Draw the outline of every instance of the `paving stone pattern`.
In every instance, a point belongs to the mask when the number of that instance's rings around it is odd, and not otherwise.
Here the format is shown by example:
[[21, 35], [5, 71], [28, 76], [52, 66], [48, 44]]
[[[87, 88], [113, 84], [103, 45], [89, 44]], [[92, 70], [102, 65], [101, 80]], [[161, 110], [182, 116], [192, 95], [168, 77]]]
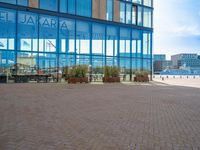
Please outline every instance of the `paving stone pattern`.
[[196, 88], [169, 86], [159, 86], [157, 85], [151, 86], [116, 84], [94, 85], [87, 84], [79, 85], [55, 84], [47, 83], [49, 84], [0, 84], [0, 150], [200, 150], [200, 89]]

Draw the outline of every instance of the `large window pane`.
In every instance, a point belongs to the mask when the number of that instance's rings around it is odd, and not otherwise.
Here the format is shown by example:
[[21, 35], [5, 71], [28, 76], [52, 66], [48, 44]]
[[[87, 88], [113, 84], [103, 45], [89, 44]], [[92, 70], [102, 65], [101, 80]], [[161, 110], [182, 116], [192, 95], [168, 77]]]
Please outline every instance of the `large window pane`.
[[28, 6], [28, 0], [17, 0], [17, 4], [20, 5], [24, 6]]
[[85, 16], [90, 17], [91, 17], [91, 8], [92, 10], [91, 5], [91, 0], [77, 0], [77, 15]]
[[142, 52], [141, 54], [142, 49], [141, 51], [141, 47], [142, 41], [141, 43], [142, 38], [142, 34], [141, 31], [137, 30], [133, 30], [132, 33], [132, 56], [135, 57], [141, 57]]
[[134, 6], [132, 8], [132, 24], [136, 25], [137, 21], [137, 8], [138, 7]]
[[143, 19], [144, 17], [143, 26], [147, 27], [151, 27], [152, 22], [151, 11], [152, 13], [151, 9], [146, 8], [142, 9], [144, 10], [143, 15], [144, 15]]
[[117, 67], [118, 65], [118, 61], [117, 57], [106, 57], [106, 66], [113, 66]]
[[110, 26], [108, 26], [107, 28], [107, 32], [106, 43], [107, 41], [106, 48], [106, 56], [117, 56], [118, 45], [117, 40], [118, 42], [117, 38], [118, 40], [117, 32], [118, 28]]
[[37, 53], [23, 52], [18, 52], [17, 55], [17, 74], [20, 75], [33, 75], [37, 74], [37, 70], [38, 64], [37, 66], [38, 60]]
[[105, 53], [105, 27], [104, 25], [96, 24], [94, 23], [92, 26], [92, 54], [95, 55], [104, 55]]
[[53, 81], [55, 82], [57, 78], [58, 73], [57, 70], [57, 58], [55, 54], [47, 53], [39, 53], [39, 67], [38, 74], [43, 75], [50, 75], [49, 80]]
[[93, 56], [92, 59], [92, 80], [95, 81], [102, 81], [103, 75], [103, 70], [104, 72], [103, 68], [105, 65], [105, 58], [101, 56]]
[[140, 7], [138, 6], [137, 19], [137, 25], [142, 26], [143, 25], [142, 22], [142, 7]]
[[86, 22], [77, 21], [77, 26], [76, 33], [77, 31], [76, 38], [76, 53], [79, 54], [89, 54], [90, 52], [90, 24]]
[[10, 10], [6, 9], [1, 9], [0, 7], [0, 51], [1, 49], [4, 50], [14, 50], [15, 48], [15, 37], [16, 29], [15, 31], [16, 27], [15, 16], [15, 11]]
[[75, 14], [75, 2], [77, 1], [73, 0], [68, 0], [68, 13], [73, 14]]
[[0, 2], [3, 2], [12, 4], [16, 4], [16, 0], [0, 0]]
[[62, 80], [66, 81], [64, 80], [66, 79], [68, 74], [69, 68], [75, 65], [75, 56], [73, 55], [60, 54], [59, 57], [59, 72], [61, 75], [59, 78], [59, 79], [62, 78]]
[[107, 0], [107, 6], [106, 19], [110, 21], [114, 20], [113, 19], [113, 0]]
[[47, 0], [40, 0], [40, 8], [43, 9], [49, 10], [52, 11], [57, 11], [58, 5], [58, 0], [48, 0], [48, 3]]
[[125, 3], [124, 2], [120, 2], [120, 21], [121, 23], [125, 23]]
[[64, 68], [66, 67], [70, 67], [75, 65], [75, 56], [73, 55], [60, 54], [59, 57], [59, 67], [62, 68], [63, 68], [63, 72], [64, 72]]
[[120, 31], [120, 51], [119, 49], [120, 53], [119, 56], [120, 54], [120, 58], [121, 56], [126, 57], [130, 57], [130, 33], [131, 33], [129, 29], [121, 28]]
[[135, 73], [137, 69], [137, 60], [134, 56], [134, 58], [132, 58], [132, 74], [136, 74]]
[[60, 12], [65, 13], [67, 12], [67, 0], [60, 0]]
[[88, 55], [77, 55], [76, 60], [77, 60], [76, 65], [88, 65], [86, 66], [90, 65], [90, 56]]
[[127, 24], [131, 24], [131, 11], [132, 5], [127, 3], [126, 6], [126, 22]]
[[124, 58], [120, 57], [120, 61], [119, 59], [120, 63], [120, 76], [122, 81], [129, 81], [130, 79], [130, 73], [131, 65], [131, 61], [130, 57]]
[[151, 63], [150, 59], [143, 59], [143, 70], [150, 72], [151, 70]]
[[59, 39], [60, 43], [60, 49], [59, 47], [60, 52], [65, 53], [65, 52], [70, 53], [74, 53], [75, 51], [75, 21], [68, 19], [60, 18], [59, 22], [60, 24], [59, 36], [60, 40]]
[[39, 51], [42, 52], [56, 52], [56, 45], [57, 41], [56, 43], [57, 37], [57, 30], [58, 24], [57, 17], [44, 16], [40, 16], [40, 20], [39, 18], [40, 23], [38, 24], [40, 24], [39, 31]]
[[142, 59], [141, 58], [137, 58], [136, 65], [137, 70], [142, 70], [143, 68], [142, 63]]
[[10, 74], [8, 75], [16, 74], [15, 67], [14, 68], [15, 60], [15, 55], [14, 51], [1, 51], [0, 49], [0, 75], [5, 75]]
[[150, 51], [151, 47], [151, 37], [150, 33], [143, 33], [143, 58], [150, 58], [150, 53], [151, 49]]
[[151, 7], [152, 5], [152, 0], [143, 0], [144, 2], [143, 1], [144, 5], [149, 6]]
[[38, 16], [36, 14], [24, 12], [19, 12], [18, 15], [18, 50], [27, 51], [38, 51], [38, 21]]
[[132, 0], [132, 2], [140, 4], [142, 4], [142, 0]]

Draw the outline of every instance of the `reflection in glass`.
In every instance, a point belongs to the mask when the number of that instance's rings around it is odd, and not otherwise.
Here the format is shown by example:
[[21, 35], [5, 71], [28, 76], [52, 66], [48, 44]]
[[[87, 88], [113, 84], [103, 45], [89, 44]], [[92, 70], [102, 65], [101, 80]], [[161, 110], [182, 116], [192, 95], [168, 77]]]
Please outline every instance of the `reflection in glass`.
[[145, 8], [143, 8], [144, 12], [143, 11], [144, 15], [143, 13], [144, 17], [142, 18], [144, 18], [143, 25], [146, 27], [151, 27], [152, 22], [151, 11], [152, 13], [151, 9]]
[[125, 3], [124, 2], [120, 2], [120, 21], [121, 23], [125, 23]]
[[104, 55], [105, 53], [105, 26], [99, 24], [95, 24], [95, 22], [92, 26], [92, 54], [95, 55]]
[[15, 31], [16, 23], [16, 12], [12, 10], [4, 9], [0, 8], [0, 50], [14, 50], [15, 46], [15, 39], [16, 29]]
[[126, 6], [126, 22], [127, 24], [131, 24], [131, 14], [132, 10], [131, 12], [132, 6], [132, 5], [127, 3]]
[[39, 32], [39, 51], [42, 52], [56, 52], [56, 44], [57, 44], [56, 40], [58, 35], [57, 36], [57, 32], [58, 22], [57, 17], [43, 16], [41, 14], [39, 22], [40, 23]]
[[130, 30], [123, 28], [121, 28], [120, 31], [120, 55], [119, 53], [120, 57], [122, 56], [125, 57], [130, 57], [130, 32], [131, 34]]
[[118, 45], [117, 39], [118, 37], [117, 32], [118, 28], [110, 26], [107, 26], [107, 32], [106, 43], [107, 41], [106, 46], [106, 55], [109, 56], [115, 56], [117, 55]]
[[58, 3], [58, 0], [48, 0], [48, 2], [45, 0], [39, 0], [40, 4], [40, 8], [43, 9], [49, 10], [52, 11], [57, 11], [58, 5], [57, 7]]
[[19, 12], [18, 15], [18, 35], [17, 33], [18, 41], [18, 50], [25, 51], [37, 51], [38, 49], [38, 20], [38, 16], [32, 13], [23, 12]]
[[83, 22], [77, 21], [77, 27], [76, 31], [77, 29], [76, 40], [76, 53], [79, 54], [89, 54], [90, 52], [90, 24], [86, 22]]
[[75, 21], [73, 20], [61, 18], [59, 20], [60, 27], [59, 30], [60, 46], [60, 52], [64, 53], [68, 52], [66, 53], [74, 53], [75, 47]]
[[107, 0], [107, 5], [106, 18], [107, 20], [112, 21], [113, 19], [113, 0]]

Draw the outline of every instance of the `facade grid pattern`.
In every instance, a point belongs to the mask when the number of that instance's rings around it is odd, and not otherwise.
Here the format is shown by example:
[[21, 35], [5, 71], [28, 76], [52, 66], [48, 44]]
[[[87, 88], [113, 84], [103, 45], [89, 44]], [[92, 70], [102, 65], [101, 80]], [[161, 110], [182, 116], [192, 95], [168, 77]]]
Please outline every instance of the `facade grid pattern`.
[[[126, 23], [107, 20], [92, 17], [94, 13], [90, 5], [87, 9], [82, 2], [78, 8], [76, 3], [75, 12], [83, 12], [88, 9], [91, 13], [85, 13], [85, 17], [80, 14], [70, 14], [66, 5], [66, 12], [55, 12], [57, 10], [61, 11], [60, 5], [63, 0], [59, 0], [56, 6], [56, 10], [53, 11], [47, 10], [54, 6], [44, 6], [47, 8], [33, 8], [29, 6], [30, 1], [21, 6], [14, 4], [8, 4], [0, 1], [0, 25], [2, 30], [0, 32], [0, 73], [3, 74], [8, 73], [12, 75], [47, 74], [51, 75], [55, 82], [62, 78], [65, 73], [66, 69], [75, 65], [86, 65], [92, 68], [92, 74], [101, 78], [103, 74], [103, 66], [116, 66], [120, 68], [120, 76], [127, 80], [132, 80], [132, 76], [136, 70], [144, 70], [152, 72], [152, 12], [150, 19], [150, 26], [145, 26], [145, 9], [149, 9], [153, 10], [151, 6], [144, 6], [143, 3], [137, 5], [135, 2], [125, 1], [120, 1], [120, 3], [124, 3], [133, 7], [142, 8], [141, 17], [142, 22], [139, 24], [129, 24], [134, 21], [124, 22]], [[138, 22], [138, 16], [139, 12], [137, 10], [136, 15], [136, 22]], [[113, 13], [115, 4], [114, 0], [112, 11], [106, 11]], [[125, 8], [125, 19], [127, 15], [126, 8]], [[95, 2], [95, 0], [91, 1], [92, 6]], [[116, 17], [112, 14], [112, 20]], [[69, 0], [66, 2], [69, 6]], [[79, 10], [83, 7], [85, 10]], [[40, 0], [40, 6], [42, 6]]]

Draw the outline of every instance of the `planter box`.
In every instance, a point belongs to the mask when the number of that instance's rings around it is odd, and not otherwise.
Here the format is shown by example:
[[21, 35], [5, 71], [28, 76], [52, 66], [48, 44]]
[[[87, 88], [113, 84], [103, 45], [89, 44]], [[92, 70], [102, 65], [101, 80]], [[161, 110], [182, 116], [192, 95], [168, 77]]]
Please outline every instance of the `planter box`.
[[149, 82], [149, 78], [147, 77], [134, 77], [134, 81], [137, 82]]
[[68, 83], [76, 84], [77, 83], [88, 83], [88, 78], [87, 77], [83, 78], [70, 77], [69, 79], [68, 77]]
[[7, 83], [7, 76], [0, 76], [0, 83]]
[[120, 77], [103, 77], [103, 82], [108, 83], [120, 82]]

